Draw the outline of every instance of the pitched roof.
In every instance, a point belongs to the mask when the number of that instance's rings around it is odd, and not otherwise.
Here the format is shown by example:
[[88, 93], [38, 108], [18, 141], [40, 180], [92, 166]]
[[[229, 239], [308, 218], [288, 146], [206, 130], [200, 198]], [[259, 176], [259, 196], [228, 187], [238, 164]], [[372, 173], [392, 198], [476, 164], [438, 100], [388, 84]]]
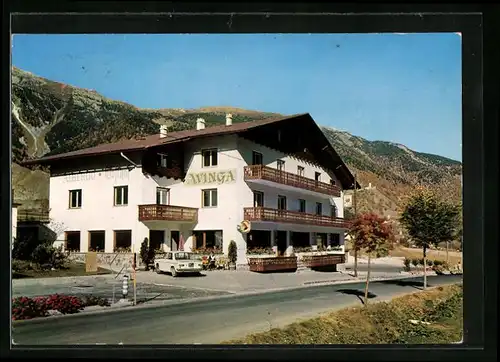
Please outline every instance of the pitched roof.
[[[324, 145], [323, 149], [327, 149], [330, 156], [321, 155], [324, 164], [336, 164], [339, 170], [342, 184], [345, 190], [354, 187], [354, 177], [343, 161], [334, 149], [327, 138], [308, 113], [294, 115], [279, 117], [273, 117], [260, 120], [238, 123], [228, 126], [224, 124], [210, 127], [200, 130], [193, 129], [181, 131], [171, 132], [162, 138], [159, 134], [148, 136], [142, 139], [135, 139], [123, 140], [115, 143], [103, 144], [95, 147], [87, 148], [65, 153], [48, 156], [28, 161], [22, 163], [23, 165], [36, 164], [49, 164], [54, 161], [114, 153], [145, 150], [149, 148], [170, 144], [182, 142], [203, 137], [243, 133], [247, 131], [260, 129], [264, 126], [285, 121], [290, 121], [307, 122], [311, 128], [307, 129], [313, 133], [317, 132], [316, 144]], [[357, 182], [357, 188], [361, 187]]]
[[162, 145], [186, 141], [195, 138], [200, 138], [206, 136], [211, 136], [238, 133], [265, 125], [307, 115], [307, 113], [283, 117], [273, 117], [260, 120], [238, 123], [229, 126], [225, 125], [212, 126], [201, 130], [186, 130], [167, 133], [166, 137], [161, 138], [159, 134], [151, 135], [141, 139], [129, 139], [113, 143], [103, 144], [94, 147], [77, 150], [65, 153], [48, 156], [26, 161], [22, 163], [23, 165], [38, 164], [43, 164], [58, 160], [73, 158], [128, 151], [141, 150]]

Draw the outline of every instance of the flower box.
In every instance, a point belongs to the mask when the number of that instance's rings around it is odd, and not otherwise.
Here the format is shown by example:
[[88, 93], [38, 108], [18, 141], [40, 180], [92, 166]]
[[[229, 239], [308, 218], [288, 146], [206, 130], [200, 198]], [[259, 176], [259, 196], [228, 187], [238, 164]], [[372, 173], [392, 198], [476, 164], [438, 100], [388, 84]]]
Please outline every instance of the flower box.
[[303, 265], [310, 268], [326, 266], [341, 264], [345, 263], [345, 254], [324, 254], [322, 255], [302, 255], [302, 261]]
[[284, 271], [293, 271], [293, 272], [297, 270], [297, 257], [248, 257], [249, 270], [255, 272], [261, 272]]

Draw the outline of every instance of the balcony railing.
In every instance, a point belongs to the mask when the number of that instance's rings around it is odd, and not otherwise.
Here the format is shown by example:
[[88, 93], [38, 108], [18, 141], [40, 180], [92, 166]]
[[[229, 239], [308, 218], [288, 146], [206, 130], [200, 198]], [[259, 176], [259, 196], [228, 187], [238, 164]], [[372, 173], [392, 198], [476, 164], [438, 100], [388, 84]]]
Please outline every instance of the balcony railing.
[[340, 197], [341, 193], [340, 188], [334, 185], [315, 180], [302, 176], [284, 171], [261, 165], [253, 165], [244, 167], [244, 177], [245, 181], [259, 179], [279, 183], [285, 185], [308, 190], [333, 196]]
[[17, 212], [17, 221], [20, 222], [32, 222], [49, 223], [50, 221], [49, 215], [49, 211], [19, 210]]
[[348, 228], [350, 224], [347, 220], [340, 218], [323, 215], [318, 215], [287, 210], [283, 210], [261, 207], [250, 207], [248, 208], [244, 208], [244, 216], [246, 220], [253, 221], [262, 221], [286, 223], [302, 224], [320, 226], [343, 228]]
[[139, 221], [179, 221], [196, 222], [198, 218], [198, 209], [194, 208], [178, 206], [166, 205], [152, 204], [147, 205], [139, 205], [139, 217]]

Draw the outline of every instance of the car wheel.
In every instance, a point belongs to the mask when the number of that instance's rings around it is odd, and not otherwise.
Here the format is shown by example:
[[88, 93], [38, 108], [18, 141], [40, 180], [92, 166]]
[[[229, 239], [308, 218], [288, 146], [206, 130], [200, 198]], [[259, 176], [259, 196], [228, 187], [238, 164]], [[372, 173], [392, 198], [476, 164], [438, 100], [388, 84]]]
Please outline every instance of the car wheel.
[[174, 267], [172, 265], [171, 269], [171, 273], [172, 277], [176, 277], [177, 275], [177, 273]]
[[157, 274], [161, 274], [161, 271], [159, 267], [159, 264], [156, 264], [155, 267], [155, 271]]

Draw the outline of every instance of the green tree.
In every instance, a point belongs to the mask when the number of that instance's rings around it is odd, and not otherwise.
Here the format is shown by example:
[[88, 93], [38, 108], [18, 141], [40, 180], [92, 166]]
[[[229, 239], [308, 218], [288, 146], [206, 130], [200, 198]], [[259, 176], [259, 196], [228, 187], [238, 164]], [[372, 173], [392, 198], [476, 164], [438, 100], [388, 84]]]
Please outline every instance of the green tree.
[[406, 229], [414, 243], [423, 250], [424, 268], [424, 290], [427, 286], [427, 275], [426, 271], [427, 259], [427, 251], [431, 246], [435, 246], [441, 242], [448, 242], [454, 239], [457, 235], [460, 225], [459, 217], [460, 213], [460, 207], [439, 198], [433, 191], [426, 187], [418, 187], [407, 200], [404, 206], [401, 214], [400, 221]]
[[237, 259], [237, 246], [235, 241], [233, 240], [231, 240], [228, 247], [228, 259], [229, 263], [234, 264], [236, 263]]
[[364, 304], [366, 306], [368, 302], [368, 294], [371, 271], [371, 257], [377, 257], [380, 255], [384, 255], [387, 250], [391, 248], [395, 239], [392, 226], [386, 219], [373, 213], [365, 213], [357, 216], [352, 222], [349, 233], [356, 242], [357, 247], [366, 251], [368, 255], [368, 269], [365, 289]]

